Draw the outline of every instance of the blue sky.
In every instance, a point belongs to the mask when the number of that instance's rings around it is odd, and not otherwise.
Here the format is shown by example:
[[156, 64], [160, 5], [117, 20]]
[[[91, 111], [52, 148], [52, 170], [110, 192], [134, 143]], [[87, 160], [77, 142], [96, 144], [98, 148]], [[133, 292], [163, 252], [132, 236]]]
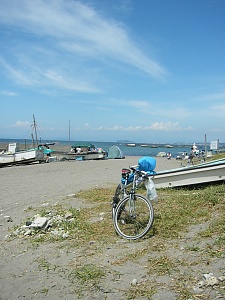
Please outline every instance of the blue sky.
[[71, 140], [102, 141], [115, 141], [124, 139], [136, 142], [155, 143], [191, 142], [204, 142], [205, 133], [208, 141], [216, 140], [225, 141], [225, 0], [81, 0], [0, 0], [0, 100], [1, 104], [0, 115], [0, 138], [29, 138], [34, 113], [42, 139], [67, 140], [70, 121]]

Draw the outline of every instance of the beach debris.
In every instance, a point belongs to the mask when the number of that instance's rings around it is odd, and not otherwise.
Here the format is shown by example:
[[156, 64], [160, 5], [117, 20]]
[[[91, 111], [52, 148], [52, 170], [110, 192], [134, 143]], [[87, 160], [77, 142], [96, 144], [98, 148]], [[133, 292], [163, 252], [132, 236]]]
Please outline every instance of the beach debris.
[[207, 274], [203, 274], [204, 277], [206, 281], [206, 285], [209, 286], [213, 286], [218, 284], [218, 279], [212, 274], [214, 273], [209, 273]]
[[8, 234], [7, 238], [11, 237], [20, 236], [34, 236], [40, 234], [47, 234], [47, 233], [51, 235], [64, 238], [68, 238], [69, 236], [69, 232], [68, 232], [66, 224], [73, 222], [75, 220], [72, 212], [68, 211], [63, 215], [63, 216], [56, 213], [50, 212], [47, 213], [46, 216], [40, 216], [39, 214], [35, 215], [32, 219], [26, 221], [23, 225], [19, 227], [15, 230], [9, 235]]
[[202, 280], [198, 282], [197, 288], [200, 288], [201, 289], [207, 286], [211, 286], [212, 287], [219, 284], [219, 281], [225, 281], [225, 276], [221, 276], [217, 278], [213, 273], [206, 273], [204, 274], [203, 275], [203, 276], [205, 280]]

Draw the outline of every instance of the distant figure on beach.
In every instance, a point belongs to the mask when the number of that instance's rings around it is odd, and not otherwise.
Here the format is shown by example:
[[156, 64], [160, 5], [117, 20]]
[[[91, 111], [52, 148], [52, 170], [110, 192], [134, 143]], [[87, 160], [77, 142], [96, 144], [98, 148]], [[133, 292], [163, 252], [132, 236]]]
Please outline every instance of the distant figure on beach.
[[193, 149], [193, 147], [192, 147], [190, 152], [188, 156], [188, 164], [191, 164], [189, 163], [193, 164], [193, 159], [195, 156], [195, 151]]
[[198, 148], [194, 142], [192, 149], [195, 154], [196, 152], [198, 149]]
[[81, 153], [81, 148], [79, 147], [76, 148], [76, 152], [77, 154]]
[[167, 159], [171, 159], [172, 156], [170, 152], [168, 152], [167, 157]]

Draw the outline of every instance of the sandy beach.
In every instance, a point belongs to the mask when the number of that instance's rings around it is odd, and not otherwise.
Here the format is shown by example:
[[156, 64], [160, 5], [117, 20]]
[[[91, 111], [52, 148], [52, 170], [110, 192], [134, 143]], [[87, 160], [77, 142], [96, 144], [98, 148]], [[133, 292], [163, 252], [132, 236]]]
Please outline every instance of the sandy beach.
[[[97, 187], [103, 187], [115, 185], [121, 181], [121, 168], [137, 165], [139, 157], [133, 157], [122, 159], [118, 159], [82, 161], [62, 161], [49, 163], [12, 166], [8, 167], [0, 168], [1, 180], [0, 208], [3, 215], [10, 215], [15, 222], [20, 222], [24, 216], [23, 210], [31, 205], [33, 207], [38, 206], [43, 202], [54, 203], [67, 195], [76, 193], [81, 190]], [[165, 158], [157, 158], [156, 171], [175, 168], [180, 166], [180, 162], [174, 159], [168, 160]]]
[[[63, 292], [61, 291], [50, 293], [46, 297], [42, 295], [35, 296], [35, 281], [41, 286], [41, 281], [43, 285], [43, 274], [35, 273], [33, 267], [29, 266], [35, 257], [40, 255], [40, 250], [28, 252], [19, 241], [6, 242], [5, 238], [8, 234], [10, 229], [21, 224], [21, 222], [27, 218], [27, 214], [26, 210], [30, 207], [39, 207], [45, 203], [52, 205], [59, 203], [68, 195], [75, 194], [81, 190], [104, 187], [115, 185], [121, 181], [121, 168], [137, 165], [139, 157], [126, 157], [125, 159], [92, 161], [61, 161], [48, 163], [12, 166], [0, 168], [1, 180], [0, 209], [0, 238], [1, 242], [0, 251], [0, 288], [1, 294], [0, 299], [4, 300], [9, 299], [76, 299], [74, 296], [62, 298]], [[168, 160], [165, 158], [157, 158], [157, 163], [156, 170], [160, 170], [172, 168], [179, 166], [179, 162], [175, 160]], [[82, 204], [74, 198], [76, 202], [72, 204], [78, 208]], [[43, 252], [50, 251], [52, 246], [47, 247]], [[9, 217], [12, 222], [7, 222]], [[58, 282], [59, 278], [53, 278]], [[111, 210], [109, 204], [109, 211]]]
[[[125, 299], [132, 282], [135, 278], [144, 282], [147, 275], [145, 265], [150, 254], [145, 255], [139, 263], [131, 262], [122, 264], [122, 266], [112, 264], [124, 253], [132, 253], [149, 247], [149, 243], [157, 242], [157, 237], [150, 239], [146, 239], [135, 242], [131, 242], [117, 237], [112, 226], [112, 242], [104, 246], [104, 235], [101, 242], [89, 241], [85, 245], [71, 249], [67, 241], [57, 243], [45, 242], [36, 246], [29, 241], [29, 237], [19, 237], [11, 240], [8, 236], [11, 229], [17, 226], [21, 226], [30, 214], [35, 215], [35, 208], [40, 208], [46, 205], [50, 207], [58, 203], [71, 206], [77, 209], [81, 208], [84, 203], [74, 196], [77, 192], [88, 189], [115, 186], [121, 181], [121, 168], [137, 165], [139, 157], [126, 157], [125, 159], [92, 161], [61, 161], [48, 163], [14, 166], [0, 168], [1, 179], [0, 208], [0, 300], [30, 299], [52, 299], [56, 300], [97, 299], [119, 300]], [[90, 262], [104, 269], [107, 275], [103, 280], [97, 290], [92, 288], [84, 289], [80, 286], [74, 285], [68, 278], [74, 264], [81, 266]], [[175, 300], [177, 296], [171, 281], [170, 276], [164, 277], [165, 286], [161, 284], [156, 293], [151, 299], [156, 300], [166, 299]], [[157, 158], [156, 171], [175, 168], [180, 166], [180, 162], [173, 159]], [[174, 252], [174, 247], [182, 247], [183, 241], [178, 239], [172, 243], [170, 251]], [[105, 212], [107, 220], [111, 223], [111, 208], [109, 199], [108, 211]], [[146, 297], [138, 297], [134, 299], [150, 299]], [[217, 264], [214, 269], [218, 271]], [[78, 290], [83, 293], [81, 296]]]

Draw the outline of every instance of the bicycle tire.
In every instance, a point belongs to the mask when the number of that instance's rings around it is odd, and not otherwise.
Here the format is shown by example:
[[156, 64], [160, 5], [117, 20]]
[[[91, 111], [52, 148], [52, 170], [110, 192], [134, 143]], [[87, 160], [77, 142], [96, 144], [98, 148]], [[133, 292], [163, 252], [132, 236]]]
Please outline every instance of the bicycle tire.
[[[127, 196], [120, 201], [116, 207], [113, 220], [115, 230], [122, 238], [133, 240], [138, 239], [146, 235], [152, 226], [154, 221], [154, 210], [152, 205], [149, 200], [142, 196], [137, 194]], [[133, 205], [136, 207], [133, 209], [129, 209]]]

